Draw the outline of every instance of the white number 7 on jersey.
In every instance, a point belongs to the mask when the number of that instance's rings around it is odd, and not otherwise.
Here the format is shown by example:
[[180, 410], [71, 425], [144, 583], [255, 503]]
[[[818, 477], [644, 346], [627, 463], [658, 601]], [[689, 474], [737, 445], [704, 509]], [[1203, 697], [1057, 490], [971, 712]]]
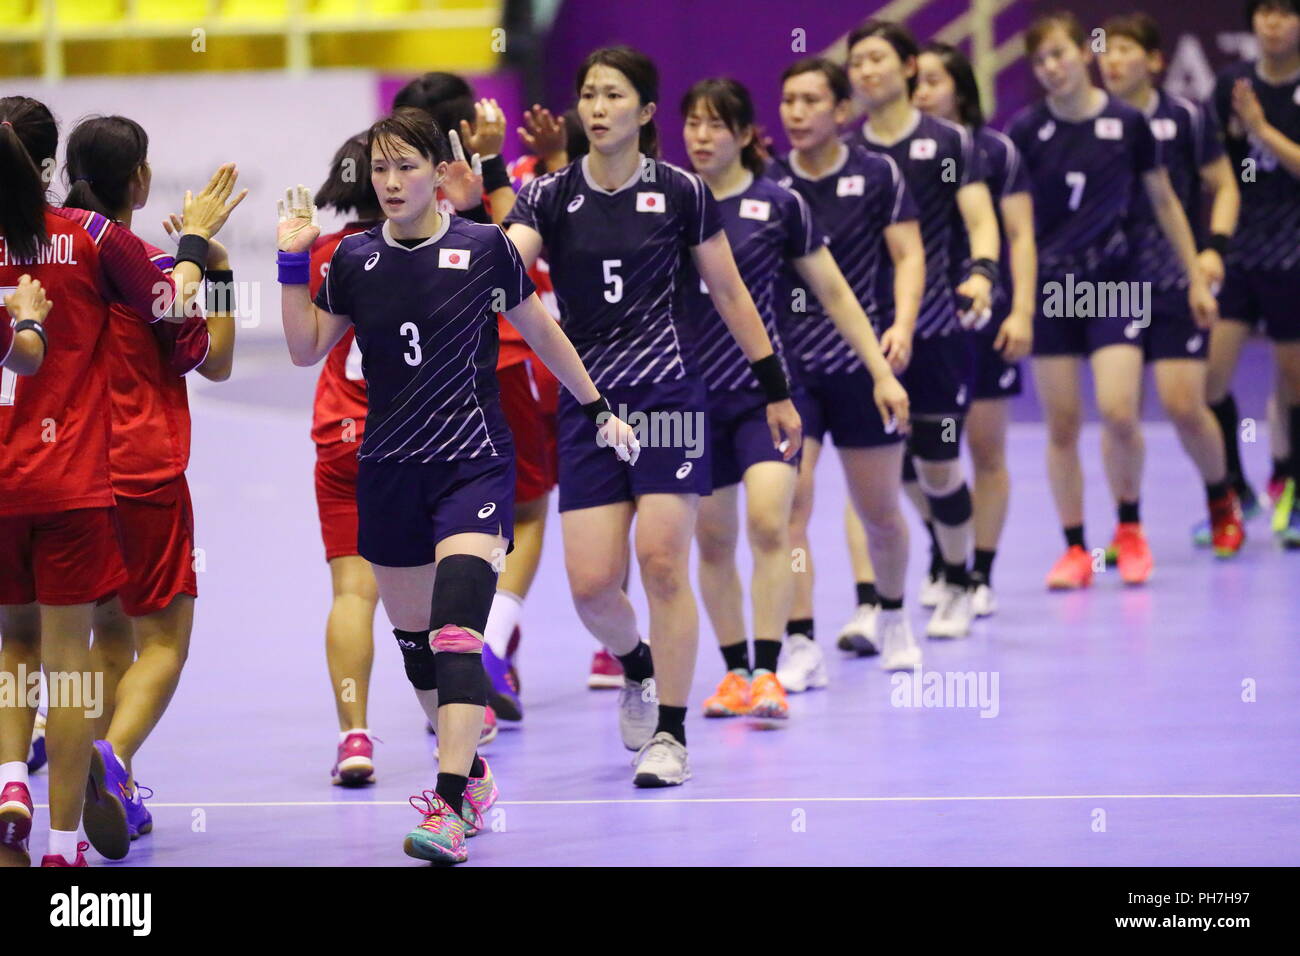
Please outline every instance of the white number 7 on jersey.
[[1066, 183], [1070, 186], [1071, 190], [1068, 207], [1071, 211], [1079, 210], [1087, 178], [1086, 174], [1081, 172], [1067, 172], [1065, 176]]

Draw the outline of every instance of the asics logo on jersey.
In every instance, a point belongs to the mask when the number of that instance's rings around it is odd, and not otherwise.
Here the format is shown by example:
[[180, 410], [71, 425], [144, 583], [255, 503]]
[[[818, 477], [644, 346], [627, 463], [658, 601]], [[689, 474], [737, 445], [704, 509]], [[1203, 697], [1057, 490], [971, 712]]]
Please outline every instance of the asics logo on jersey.
[[575, 213], [583, 204], [585, 199], [585, 195], [577, 195], [566, 207], [568, 213]]
[[691, 473], [693, 466], [693, 462], [686, 462], [678, 468], [675, 474], [677, 479], [685, 479]]
[[836, 195], [839, 197], [851, 196], [855, 195], [860, 196], [864, 195], [865, 191], [865, 178], [863, 175], [841, 176], [837, 181]]
[[1135, 322], [1131, 322], [1125, 326], [1123, 335], [1128, 339], [1136, 339], [1139, 333], [1140, 327]]
[[1186, 348], [1189, 353], [1194, 353], [1201, 347], [1203, 340], [1203, 336], [1198, 333], [1189, 338], [1186, 344]]
[[493, 502], [489, 502], [479, 509], [477, 514], [480, 519], [485, 519], [491, 516], [496, 511], [496, 504]]
[[1008, 388], [1016, 381], [1017, 370], [1014, 368], [1009, 368], [999, 377], [999, 386], [1004, 389]]
[[956, 398], [956, 403], [959, 407], [965, 405], [967, 394], [967, 387], [964, 383], [959, 389]]
[[778, 184], [783, 188], [789, 189], [793, 184], [793, 178], [789, 176], [785, 176], [778, 180]]
[[380, 252], [376, 251], [367, 259], [364, 265], [364, 270], [369, 271], [373, 269], [380, 259]]
[[1054, 134], [1056, 128], [1054, 121], [1049, 121], [1038, 130], [1038, 138], [1044, 142], [1050, 139]]
[[1122, 121], [1118, 118], [1112, 117], [1097, 117], [1094, 126], [1094, 134], [1098, 139], [1113, 140], [1121, 140], [1123, 133]]

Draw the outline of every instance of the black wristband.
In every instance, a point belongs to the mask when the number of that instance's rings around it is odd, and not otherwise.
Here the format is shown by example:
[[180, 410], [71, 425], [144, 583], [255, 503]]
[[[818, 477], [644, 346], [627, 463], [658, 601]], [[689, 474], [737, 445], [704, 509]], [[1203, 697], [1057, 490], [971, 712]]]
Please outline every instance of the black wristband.
[[43, 344], [43, 348], [48, 352], [48, 342], [47, 335], [41, 322], [31, 319], [24, 319], [17, 322], [14, 327], [15, 338], [20, 333], [24, 331], [32, 331], [38, 334]]
[[768, 403], [783, 401], [790, 397], [789, 385], [780, 361], [776, 354], [772, 353], [761, 359], [750, 363], [750, 367], [766, 397]]
[[998, 278], [999, 270], [998, 263], [994, 260], [987, 258], [980, 258], [975, 260], [970, 264], [969, 275], [980, 275], [984, 277], [992, 284], [996, 284]]
[[233, 270], [209, 270], [205, 277], [206, 301], [207, 314], [233, 314], [235, 304], [234, 293]]
[[205, 270], [209, 245], [208, 239], [192, 234], [183, 234], [180, 239], [174, 259], [177, 264], [184, 261], [193, 262], [199, 269], [201, 278]]
[[1215, 233], [1208, 237], [1203, 246], [1203, 250], [1215, 250], [1221, 257], [1225, 256], [1231, 239], [1229, 235], [1219, 233]]
[[606, 398], [602, 396], [592, 402], [581, 405], [582, 412], [595, 424], [598, 425], [604, 424], [599, 420], [600, 415], [607, 413], [613, 413]]
[[498, 189], [511, 187], [511, 180], [504, 159], [498, 155], [482, 161], [481, 166], [484, 192], [489, 195]]
[[480, 202], [477, 206], [464, 210], [458, 210], [457, 215], [477, 223], [486, 224], [491, 224], [492, 220], [484, 204]]

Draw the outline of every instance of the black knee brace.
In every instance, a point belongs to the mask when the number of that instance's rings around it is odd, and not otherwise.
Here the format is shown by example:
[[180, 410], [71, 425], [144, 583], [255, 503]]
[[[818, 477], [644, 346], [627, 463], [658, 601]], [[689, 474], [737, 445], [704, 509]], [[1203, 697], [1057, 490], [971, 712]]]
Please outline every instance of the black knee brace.
[[416, 690], [433, 690], [437, 688], [437, 680], [435, 662], [435, 655], [430, 645], [430, 636], [427, 631], [418, 632], [393, 629], [404, 660], [406, 676]]
[[926, 495], [934, 522], [948, 526], [958, 526], [971, 519], [973, 512], [972, 499], [967, 485], [964, 480], [957, 490], [940, 497]]
[[485, 629], [496, 588], [497, 574], [488, 561], [472, 555], [452, 554], [438, 562], [433, 593], [430, 623], [435, 635], [444, 625], [453, 624], [481, 635]]
[[950, 461], [958, 458], [964, 418], [958, 414], [938, 419], [913, 419], [908, 445], [910, 453], [922, 461]]
[[[483, 707], [487, 701], [487, 683], [483, 667], [481, 653], [448, 650], [434, 654], [438, 675], [439, 707], [449, 704], [468, 704]], [[449, 630], [460, 630], [449, 625], [443, 633]]]

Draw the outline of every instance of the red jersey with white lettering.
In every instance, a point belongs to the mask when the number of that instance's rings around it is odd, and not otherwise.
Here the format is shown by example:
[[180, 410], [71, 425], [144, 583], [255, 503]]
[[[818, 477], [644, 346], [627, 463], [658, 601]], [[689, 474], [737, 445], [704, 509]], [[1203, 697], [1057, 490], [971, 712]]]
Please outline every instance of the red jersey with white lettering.
[[[506, 367], [535, 357], [531, 349], [515, 327], [502, 316], [499, 319], [499, 345], [498, 369]], [[528, 273], [536, 288], [537, 293], [552, 316], [558, 316], [558, 307], [550, 275], [549, 265], [539, 256]], [[507, 167], [516, 193], [529, 182], [543, 174], [539, 172], [540, 157], [525, 154]]]
[[[13, 347], [15, 335], [13, 327], [15, 322], [5, 311], [4, 317], [0, 317], [0, 366], [7, 360]], [[2, 306], [2, 299], [0, 299], [0, 306]]]
[[[346, 440], [358, 448], [363, 437], [368, 405], [366, 386], [362, 371], [361, 354], [355, 340], [355, 328], [350, 326], [342, 339], [332, 348], [326, 359], [318, 380], [314, 403], [312, 437], [318, 447], [341, 445]], [[349, 223], [343, 230], [319, 237], [312, 247], [309, 290], [313, 300], [321, 287], [335, 250], [342, 238], [369, 229], [374, 223]]]
[[[189, 461], [191, 426], [185, 375], [206, 360], [211, 341], [204, 318], [194, 315], [181, 324], [160, 322], [147, 326], [136, 312], [116, 303], [111, 308], [112, 343], [108, 353], [112, 427], [110, 451], [110, 475], [115, 495], [134, 498], [147, 498], [159, 492], [170, 491], [172, 482], [184, 473]], [[150, 261], [164, 274], [170, 275], [174, 262], [173, 256], [144, 242]]]

